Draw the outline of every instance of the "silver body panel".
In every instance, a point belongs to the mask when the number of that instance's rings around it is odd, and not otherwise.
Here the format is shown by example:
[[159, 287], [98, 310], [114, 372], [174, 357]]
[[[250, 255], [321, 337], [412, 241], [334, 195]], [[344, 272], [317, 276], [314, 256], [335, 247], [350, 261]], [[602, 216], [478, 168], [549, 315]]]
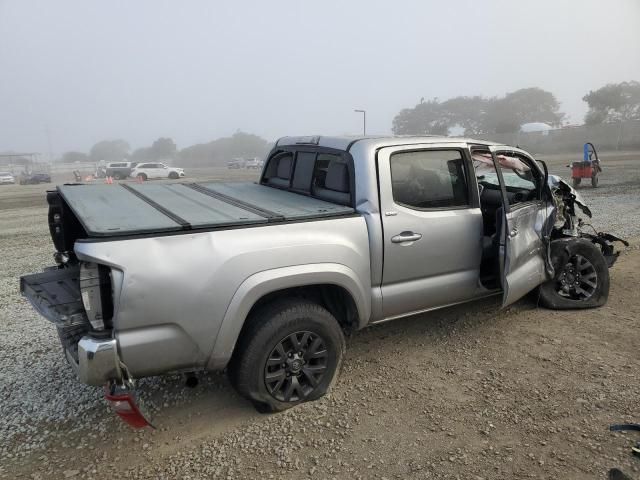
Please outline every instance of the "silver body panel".
[[[255, 303], [266, 294], [286, 288], [318, 284], [336, 284], [348, 291], [357, 307], [358, 327], [479, 298], [491, 293], [480, 285], [479, 274], [482, 251], [482, 216], [479, 208], [470, 208], [418, 212], [393, 203], [388, 162], [389, 153], [404, 148], [454, 147], [468, 149], [469, 144], [487, 145], [491, 143], [443, 137], [346, 138], [342, 137], [320, 137], [316, 145], [347, 151], [352, 156], [355, 176], [355, 215], [324, 219], [138, 238], [75, 242], [75, 252], [80, 260], [111, 266], [114, 304], [114, 339], [119, 357], [134, 377], [139, 377], [183, 370], [224, 368], [230, 358], [244, 322]], [[545, 281], [539, 273], [544, 257], [536, 242], [546, 215], [541, 204], [511, 212], [510, 223], [518, 222], [519, 238], [504, 247], [510, 251], [506, 261], [510, 301]], [[392, 243], [391, 237], [405, 230], [419, 231], [423, 236], [418, 242]], [[277, 145], [294, 145], [302, 141], [296, 137], [280, 139]]]
[[346, 289], [354, 299], [361, 325], [365, 324], [371, 315], [370, 270], [367, 227], [361, 215], [341, 218], [259, 227], [113, 241], [77, 242], [74, 250], [80, 259], [108, 265], [120, 273], [114, 276], [114, 297], [118, 298], [114, 310], [114, 329], [121, 357], [133, 376], [146, 376], [175, 370], [224, 366], [229, 357], [247, 313], [260, 296], [279, 289], [319, 283], [336, 284]]

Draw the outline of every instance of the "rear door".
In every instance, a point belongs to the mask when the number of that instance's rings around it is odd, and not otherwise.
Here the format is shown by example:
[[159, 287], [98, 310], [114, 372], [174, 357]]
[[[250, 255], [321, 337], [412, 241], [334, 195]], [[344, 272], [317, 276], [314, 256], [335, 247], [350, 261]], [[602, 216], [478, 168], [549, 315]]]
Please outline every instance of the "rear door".
[[546, 250], [543, 240], [543, 229], [550, 211], [544, 199], [544, 176], [534, 160], [519, 150], [492, 146], [490, 149], [500, 185], [503, 201], [504, 216], [500, 236], [500, 259], [501, 281], [503, 292], [503, 306], [509, 305], [520, 299], [530, 291], [545, 281], [545, 260]]
[[381, 149], [377, 155], [384, 245], [383, 277], [382, 281], [383, 315], [387, 319], [471, 299], [478, 295], [483, 224], [474, 179], [466, 145], [450, 143], [391, 147]]

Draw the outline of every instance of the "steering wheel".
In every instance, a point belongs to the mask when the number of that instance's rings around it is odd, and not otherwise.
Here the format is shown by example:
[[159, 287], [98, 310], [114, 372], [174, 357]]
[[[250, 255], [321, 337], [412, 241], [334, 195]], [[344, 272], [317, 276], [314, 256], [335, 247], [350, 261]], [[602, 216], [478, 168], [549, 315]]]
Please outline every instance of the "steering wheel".
[[527, 173], [528, 172], [521, 171], [517, 169], [512, 169], [513, 172], [520, 178], [524, 180], [531, 181], [531, 178], [528, 178]]

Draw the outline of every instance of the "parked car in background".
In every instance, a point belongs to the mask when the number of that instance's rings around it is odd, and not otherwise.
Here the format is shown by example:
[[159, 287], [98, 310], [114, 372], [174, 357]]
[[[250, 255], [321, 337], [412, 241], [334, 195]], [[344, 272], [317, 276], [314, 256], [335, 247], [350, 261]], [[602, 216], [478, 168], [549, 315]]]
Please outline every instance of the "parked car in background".
[[137, 164], [136, 162], [127, 162], [124, 161], [120, 162], [111, 162], [106, 165], [106, 173], [105, 171], [107, 177], [112, 177], [117, 180], [125, 179], [130, 175], [132, 170]]
[[239, 169], [244, 168], [245, 164], [245, 163], [244, 159], [240, 158], [235, 158], [227, 162], [227, 168], [230, 169]]
[[0, 172], [0, 184], [15, 184], [15, 177], [9, 172]]
[[173, 179], [177, 179], [185, 176], [184, 169], [176, 167], [169, 167], [163, 163], [155, 162], [153, 163], [139, 163], [131, 170], [130, 175], [132, 177], [137, 177], [142, 180], [153, 179], [162, 179], [166, 178]]
[[257, 157], [253, 157], [255, 158], [250, 158], [245, 160], [245, 168], [250, 169], [259, 169], [263, 167], [264, 163], [265, 162]]
[[19, 185], [37, 184], [44, 183], [51, 183], [51, 176], [47, 173], [25, 173], [20, 174]]

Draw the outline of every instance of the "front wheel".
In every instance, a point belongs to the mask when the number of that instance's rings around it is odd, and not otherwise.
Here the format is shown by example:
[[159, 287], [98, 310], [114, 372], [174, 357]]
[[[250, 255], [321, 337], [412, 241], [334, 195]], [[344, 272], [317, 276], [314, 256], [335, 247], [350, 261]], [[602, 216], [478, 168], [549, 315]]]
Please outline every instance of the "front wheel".
[[168, 177], [171, 179], [178, 179], [179, 177], [178, 173], [174, 172], [170, 172]]
[[551, 261], [555, 271], [555, 277], [539, 287], [539, 295], [541, 304], [547, 308], [558, 309], [580, 309], [598, 307], [603, 305], [607, 302], [610, 286], [609, 269], [600, 248], [588, 240], [584, 239], [569, 238], [555, 241], [551, 243]]
[[328, 392], [337, 377], [345, 348], [344, 335], [336, 319], [323, 307], [305, 300], [277, 301], [258, 310], [247, 319], [247, 324], [235, 349], [234, 355], [229, 366], [229, 378], [238, 392], [253, 403], [260, 412], [275, 412], [285, 410], [297, 404], [318, 399]]
[[591, 179], [591, 183], [593, 188], [597, 188], [598, 186], [598, 177], [597, 175], [593, 175]]
[[581, 182], [581, 178], [577, 177], [573, 177], [572, 180], [573, 187], [576, 188], [580, 185]]

